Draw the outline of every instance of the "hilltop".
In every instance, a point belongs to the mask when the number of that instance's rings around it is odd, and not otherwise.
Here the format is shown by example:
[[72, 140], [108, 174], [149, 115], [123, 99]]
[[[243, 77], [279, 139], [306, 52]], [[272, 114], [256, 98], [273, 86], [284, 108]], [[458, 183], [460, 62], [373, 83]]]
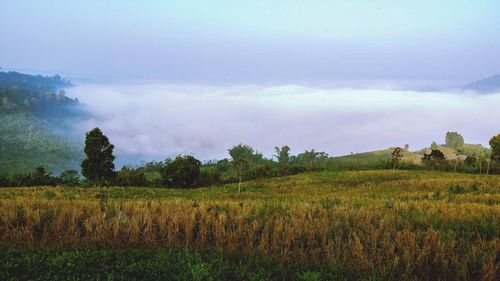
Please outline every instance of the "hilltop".
[[[418, 165], [422, 163], [422, 158], [426, 153], [430, 153], [432, 149], [440, 150], [445, 156], [447, 160], [456, 160], [454, 159], [464, 160], [468, 156], [483, 157], [487, 157], [489, 150], [480, 144], [464, 144], [462, 148], [458, 150], [453, 148], [448, 147], [444, 144], [438, 145], [437, 143], [436, 146], [431, 146], [415, 151], [403, 150], [403, 155], [402, 162], [410, 163]], [[393, 147], [385, 149], [358, 153], [336, 157], [332, 157], [333, 160], [346, 163], [350, 162], [353, 163], [363, 164], [373, 163], [379, 161], [387, 161], [391, 159], [391, 154], [395, 148]]]
[[7, 72], [0, 72], [0, 85], [4, 88], [24, 89], [26, 90], [40, 93], [41, 92], [46, 92], [55, 91], [60, 89], [69, 87], [74, 85], [70, 81], [63, 78], [58, 75], [49, 76], [35, 75], [25, 74], [13, 71]]

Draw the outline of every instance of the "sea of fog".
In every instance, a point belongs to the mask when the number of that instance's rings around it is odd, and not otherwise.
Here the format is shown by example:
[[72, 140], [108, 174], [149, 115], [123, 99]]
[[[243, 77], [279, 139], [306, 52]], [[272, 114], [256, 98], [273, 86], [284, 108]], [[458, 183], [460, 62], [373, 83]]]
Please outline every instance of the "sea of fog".
[[429, 91], [425, 92], [392, 89], [388, 87], [351, 89], [347, 88], [322, 88], [293, 85], [269, 86], [243, 85], [178, 85], [151, 83], [131, 84], [81, 84], [68, 90], [68, 96], [76, 97], [86, 106], [87, 110], [93, 117], [76, 126], [82, 133], [94, 127], [100, 127], [115, 145], [118, 154], [144, 159], [161, 159], [181, 153], [191, 153], [204, 160], [227, 157], [227, 148], [239, 143], [249, 144], [270, 158], [276, 146], [289, 145], [293, 154], [312, 148], [334, 155], [341, 155], [409, 144], [415, 150], [428, 146], [433, 141], [443, 144], [446, 131], [458, 131], [464, 136], [467, 143], [479, 143], [487, 145], [489, 139], [500, 132], [500, 94], [479, 94], [457, 91]]

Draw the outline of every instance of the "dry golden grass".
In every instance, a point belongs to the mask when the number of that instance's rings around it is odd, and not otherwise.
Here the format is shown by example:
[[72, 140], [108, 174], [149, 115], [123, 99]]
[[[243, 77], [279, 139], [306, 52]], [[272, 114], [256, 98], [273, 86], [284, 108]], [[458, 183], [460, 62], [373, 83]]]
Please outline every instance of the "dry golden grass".
[[[426, 280], [496, 280], [500, 270], [500, 176], [484, 177], [454, 174], [419, 172], [400, 172], [393, 176], [391, 171], [342, 172], [327, 172], [247, 183], [245, 192], [237, 194], [233, 185], [186, 191], [151, 189], [135, 189], [113, 188], [104, 189], [56, 188], [20, 188], [0, 190], [0, 240], [10, 242], [35, 244], [94, 244], [115, 247], [155, 247], [184, 246], [192, 248], [214, 247], [226, 250], [271, 255], [287, 260], [306, 260], [352, 267], [362, 272], [374, 272], [387, 279]], [[463, 190], [454, 191], [453, 186], [460, 186]]]

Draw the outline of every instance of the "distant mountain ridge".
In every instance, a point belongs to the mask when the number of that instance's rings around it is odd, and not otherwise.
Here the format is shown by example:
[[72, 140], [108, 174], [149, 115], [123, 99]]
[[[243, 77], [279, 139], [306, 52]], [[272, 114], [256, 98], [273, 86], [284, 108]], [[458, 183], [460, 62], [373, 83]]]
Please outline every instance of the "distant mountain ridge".
[[469, 90], [471, 90], [482, 93], [489, 93], [500, 92], [500, 74], [497, 74], [490, 77], [476, 81], [470, 83], [463, 86], [462, 89]]

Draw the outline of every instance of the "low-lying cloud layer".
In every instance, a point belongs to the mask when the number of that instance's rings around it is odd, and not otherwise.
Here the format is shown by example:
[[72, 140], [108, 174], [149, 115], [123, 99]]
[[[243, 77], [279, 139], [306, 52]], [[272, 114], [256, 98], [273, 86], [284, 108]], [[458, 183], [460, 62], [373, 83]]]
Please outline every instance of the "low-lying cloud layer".
[[500, 116], [500, 94], [481, 95], [463, 92], [420, 92], [405, 90], [377, 89], [328, 89], [290, 85], [276, 86], [232, 85], [224, 86], [150, 84], [109, 85], [87, 84], [72, 88], [67, 95], [79, 98], [94, 117], [78, 126], [83, 131], [98, 126], [108, 135], [120, 154], [133, 155], [147, 159], [159, 159], [179, 153], [192, 153], [202, 159], [227, 158], [227, 149], [237, 143], [248, 143], [267, 156], [272, 156], [274, 146], [289, 145], [294, 153], [313, 148], [335, 155], [379, 149], [407, 144], [414, 149], [428, 146], [432, 141], [443, 142], [446, 131], [458, 131], [464, 135], [466, 142], [486, 144], [491, 136], [500, 132], [499, 122]]

